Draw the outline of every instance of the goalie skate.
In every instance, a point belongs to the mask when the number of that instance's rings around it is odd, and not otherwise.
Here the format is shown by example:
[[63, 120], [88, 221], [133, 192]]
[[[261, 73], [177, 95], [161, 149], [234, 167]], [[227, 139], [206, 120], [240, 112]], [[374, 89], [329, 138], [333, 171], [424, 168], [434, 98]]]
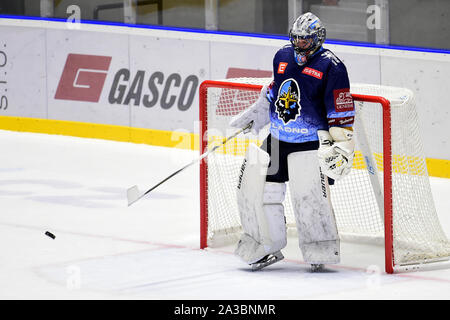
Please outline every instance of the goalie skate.
[[263, 268], [273, 264], [284, 259], [284, 257], [280, 250], [276, 252], [272, 254], [268, 254], [258, 261], [252, 264], [251, 263], [252, 269], [252, 271], [257, 271], [262, 269]]
[[322, 272], [324, 269], [324, 264], [311, 264], [311, 272]]

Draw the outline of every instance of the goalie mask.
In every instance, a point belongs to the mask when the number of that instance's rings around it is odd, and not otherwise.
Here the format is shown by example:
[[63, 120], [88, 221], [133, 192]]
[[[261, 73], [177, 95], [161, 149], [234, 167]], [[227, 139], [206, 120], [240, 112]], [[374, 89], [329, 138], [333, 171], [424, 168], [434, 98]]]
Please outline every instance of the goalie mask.
[[290, 42], [292, 43], [295, 53], [295, 61], [301, 66], [305, 64], [310, 56], [311, 56], [321, 47], [325, 40], [326, 34], [326, 30], [319, 18], [312, 13], [308, 12], [298, 17], [295, 21], [289, 33]]

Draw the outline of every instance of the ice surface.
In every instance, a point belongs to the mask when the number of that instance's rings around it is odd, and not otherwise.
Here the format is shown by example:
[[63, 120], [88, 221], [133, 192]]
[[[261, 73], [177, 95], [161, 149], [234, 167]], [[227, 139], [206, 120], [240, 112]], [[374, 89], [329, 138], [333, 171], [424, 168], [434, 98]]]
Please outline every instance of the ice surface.
[[[327, 266], [324, 273], [310, 273], [309, 266], [303, 263], [296, 239], [290, 237], [287, 248], [283, 252], [286, 259], [259, 272], [253, 272], [232, 254], [233, 246], [216, 249], [199, 250], [199, 183], [197, 166], [193, 166], [171, 179], [131, 206], [127, 206], [126, 189], [137, 184], [143, 192], [199, 155], [197, 152], [135, 144], [51, 135], [0, 131], [0, 299], [282, 299], [450, 299], [450, 268], [388, 275], [384, 273], [383, 248], [360, 244], [342, 243], [342, 264], [335, 266]], [[431, 183], [437, 209], [446, 234], [450, 234], [450, 179], [431, 178]], [[46, 231], [52, 232], [56, 239], [45, 236]]]

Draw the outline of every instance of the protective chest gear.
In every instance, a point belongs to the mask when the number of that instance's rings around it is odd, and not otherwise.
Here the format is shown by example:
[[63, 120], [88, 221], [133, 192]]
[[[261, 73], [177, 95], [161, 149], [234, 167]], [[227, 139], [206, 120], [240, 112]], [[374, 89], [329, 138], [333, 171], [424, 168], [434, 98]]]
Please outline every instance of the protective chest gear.
[[355, 114], [353, 100], [349, 90], [350, 86], [347, 70], [344, 65], [331, 51], [321, 48], [314, 54], [304, 66], [299, 66], [294, 58], [294, 49], [292, 45], [287, 45], [279, 50], [276, 54], [273, 61], [274, 80], [269, 89], [271, 134], [279, 140], [291, 143], [300, 143], [318, 140], [317, 130], [328, 130], [330, 126], [352, 127]]

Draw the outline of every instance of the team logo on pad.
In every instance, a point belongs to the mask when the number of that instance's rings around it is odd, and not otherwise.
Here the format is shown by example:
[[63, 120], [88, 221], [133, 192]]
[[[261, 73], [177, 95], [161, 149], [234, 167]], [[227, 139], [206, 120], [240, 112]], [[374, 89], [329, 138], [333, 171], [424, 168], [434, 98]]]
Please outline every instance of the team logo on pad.
[[287, 124], [291, 121], [295, 121], [300, 114], [301, 107], [300, 102], [300, 90], [298, 84], [295, 80], [291, 78], [284, 81], [281, 85], [278, 93], [278, 97], [275, 103], [276, 110], [279, 119], [283, 120], [284, 124]]

